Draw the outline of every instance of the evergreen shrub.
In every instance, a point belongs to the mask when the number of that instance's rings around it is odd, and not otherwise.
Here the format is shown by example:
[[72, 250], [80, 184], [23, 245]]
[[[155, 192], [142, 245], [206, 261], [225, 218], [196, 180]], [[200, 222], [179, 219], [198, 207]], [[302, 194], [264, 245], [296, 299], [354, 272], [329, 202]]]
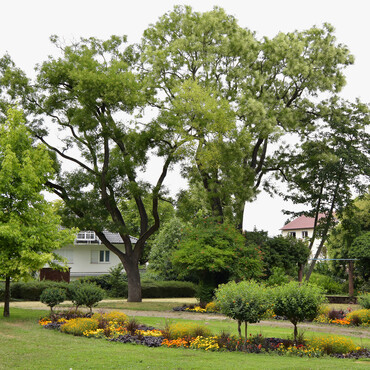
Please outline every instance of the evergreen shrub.
[[63, 302], [66, 298], [66, 291], [61, 288], [53, 287], [51, 288], [47, 288], [43, 290], [40, 297], [40, 301], [50, 307], [51, 312], [53, 311], [53, 307]]
[[92, 307], [95, 307], [104, 297], [104, 290], [98, 286], [94, 284], [90, 283], [75, 283], [71, 292], [72, 303], [76, 306], [76, 310], [80, 306], [86, 306], [90, 308], [90, 312], [92, 312]]
[[370, 293], [368, 293], [361, 295], [358, 299], [358, 303], [362, 308], [366, 309], [370, 309]]
[[142, 298], [167, 298], [190, 297], [195, 297], [196, 291], [197, 289], [195, 284], [189, 282], [173, 281], [157, 281], [153, 282], [142, 282]]

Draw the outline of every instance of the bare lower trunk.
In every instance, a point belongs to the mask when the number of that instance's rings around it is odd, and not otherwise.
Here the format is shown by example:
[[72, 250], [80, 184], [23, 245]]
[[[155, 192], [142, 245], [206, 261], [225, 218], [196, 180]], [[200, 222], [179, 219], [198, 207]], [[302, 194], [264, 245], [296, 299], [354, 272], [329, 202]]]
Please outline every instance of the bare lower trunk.
[[241, 339], [241, 321], [238, 320], [238, 330], [239, 336]]
[[8, 276], [6, 276], [5, 283], [4, 302], [4, 307], [3, 316], [5, 317], [9, 317], [10, 315], [10, 310], [9, 306], [10, 298], [10, 277]]
[[303, 279], [303, 273], [304, 265], [300, 263], [298, 265], [298, 282], [300, 282], [301, 283]]
[[131, 264], [125, 264], [124, 266], [127, 274], [128, 284], [128, 297], [127, 301], [130, 302], [142, 302], [141, 282], [138, 264], [137, 263], [133, 263]]
[[297, 334], [298, 336], [297, 324], [294, 324], [293, 322], [294, 328], [294, 342], [296, 346], [297, 344]]
[[247, 322], [246, 321], [244, 322], [245, 326], [245, 336], [244, 345], [246, 348], [247, 338], [248, 338], [247, 333], [248, 325], [247, 327]]

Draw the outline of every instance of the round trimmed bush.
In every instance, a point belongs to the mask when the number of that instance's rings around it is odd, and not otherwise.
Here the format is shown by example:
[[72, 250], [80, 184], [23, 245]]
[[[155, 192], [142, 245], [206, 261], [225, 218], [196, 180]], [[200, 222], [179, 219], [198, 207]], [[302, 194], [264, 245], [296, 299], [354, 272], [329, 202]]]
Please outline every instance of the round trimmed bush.
[[92, 313], [92, 307], [95, 307], [104, 297], [104, 290], [96, 285], [91, 283], [76, 283], [71, 291], [70, 291], [72, 302], [76, 307], [76, 310], [80, 306], [86, 306], [90, 309], [90, 313]]
[[64, 289], [60, 288], [47, 288], [42, 291], [40, 298], [40, 301], [50, 307], [51, 312], [53, 312], [53, 307], [63, 302], [66, 298], [66, 293]]
[[293, 281], [285, 285], [275, 288], [275, 296], [273, 309], [276, 315], [281, 316], [285, 316], [294, 326], [294, 341], [296, 342], [298, 333], [297, 328], [297, 323], [306, 320], [312, 320], [319, 314], [320, 306], [325, 300], [325, 299], [320, 288], [314, 285], [302, 284]]

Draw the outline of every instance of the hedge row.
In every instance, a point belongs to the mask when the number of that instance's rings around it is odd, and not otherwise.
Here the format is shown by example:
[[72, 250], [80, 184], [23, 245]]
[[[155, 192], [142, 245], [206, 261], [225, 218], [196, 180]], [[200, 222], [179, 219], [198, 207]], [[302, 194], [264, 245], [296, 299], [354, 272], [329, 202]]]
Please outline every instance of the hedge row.
[[[158, 282], [142, 282], [142, 298], [166, 298], [189, 297], [195, 297], [196, 287], [194, 284], [188, 282], [170, 281], [162, 281]], [[65, 282], [60, 282], [48, 281], [19, 282], [11, 283], [11, 298], [16, 299], [21, 299], [31, 301], [40, 301], [40, 296], [44, 289], [52, 287], [59, 287], [65, 289], [67, 294], [67, 299], [70, 299], [69, 288], [71, 285]], [[112, 296], [127, 297], [127, 282], [120, 282], [118, 286], [115, 287], [116, 294], [112, 294], [114, 291], [105, 289], [108, 296]], [[89, 279], [84, 278], [83, 281], [91, 281], [96, 283], [95, 278]], [[2, 287], [0, 285], [0, 297], [3, 301]]]

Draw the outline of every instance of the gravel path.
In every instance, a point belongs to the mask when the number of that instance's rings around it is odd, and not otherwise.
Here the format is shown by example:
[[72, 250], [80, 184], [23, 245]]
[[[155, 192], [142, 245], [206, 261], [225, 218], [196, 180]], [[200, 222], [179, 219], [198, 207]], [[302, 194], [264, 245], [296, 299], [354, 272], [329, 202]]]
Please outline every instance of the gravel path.
[[[129, 316], [154, 317], [173, 318], [177, 318], [193, 320], [215, 320], [234, 321], [220, 314], [205, 314], [180, 311], [143, 311], [123, 309], [111, 309], [115, 311], [121, 311], [125, 313]], [[370, 328], [356, 327], [358, 328], [348, 327], [344, 327], [332, 325], [305, 323], [299, 323], [299, 329], [310, 330], [321, 332], [343, 335], [351, 335], [363, 338], [370, 338]], [[45, 305], [40, 302], [11, 302], [9, 307], [45, 310]], [[250, 324], [248, 325], [278, 327], [287, 327], [292, 328], [292, 323], [285, 321], [274, 320], [272, 321], [262, 321], [256, 324]], [[181, 299], [176, 298], [174, 299], [146, 299], [143, 301], [177, 302], [191, 303], [188, 298]], [[102, 302], [120, 302], [123, 300], [105, 300]], [[110, 311], [110, 309], [104, 309], [104, 311]], [[1, 302], [0, 307], [4, 305]]]

